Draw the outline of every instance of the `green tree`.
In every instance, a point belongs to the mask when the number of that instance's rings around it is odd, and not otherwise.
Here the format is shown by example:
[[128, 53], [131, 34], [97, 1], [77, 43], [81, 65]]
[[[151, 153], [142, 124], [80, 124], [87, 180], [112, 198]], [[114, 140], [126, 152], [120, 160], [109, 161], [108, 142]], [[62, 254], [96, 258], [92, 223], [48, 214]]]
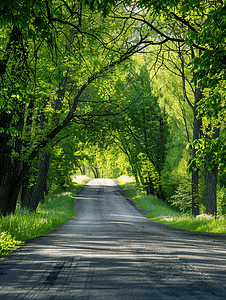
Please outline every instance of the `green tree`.
[[[145, 42], [146, 44], [159, 45], [159, 53], [163, 45], [172, 42], [176, 42], [182, 45], [186, 45], [200, 51], [200, 55], [193, 58], [190, 65], [193, 70], [194, 76], [193, 80], [197, 82], [201, 88], [202, 96], [198, 99], [196, 107], [199, 117], [205, 118], [207, 128], [212, 124], [216, 124], [213, 128], [214, 134], [210, 134], [203, 138], [196, 136], [193, 144], [193, 153], [199, 152], [199, 157], [194, 156], [189, 168], [196, 171], [199, 165], [206, 165], [206, 198], [209, 213], [216, 214], [216, 203], [209, 206], [209, 201], [212, 203], [216, 202], [215, 192], [211, 194], [208, 192], [216, 190], [216, 182], [218, 165], [225, 167], [225, 156], [220, 155], [225, 151], [225, 127], [224, 125], [218, 137], [216, 133], [225, 118], [225, 70], [226, 60], [225, 39], [226, 35], [225, 27], [226, 13], [224, 1], [200, 1], [196, 0], [186, 1], [182, 0], [170, 1], [160, 1], [156, 2], [144, 0], [140, 0], [133, 6], [127, 6], [126, 14], [117, 17], [123, 20], [130, 20], [139, 21], [143, 29], [143, 34], [148, 34], [149, 38]], [[115, 7], [117, 2], [111, 2], [104, 0], [97, 9], [102, 10], [105, 8], [104, 13], [109, 13], [112, 6]], [[119, 8], [115, 8], [113, 13], [117, 14]], [[128, 5], [128, 0], [124, 2]], [[183, 27], [183, 31], [179, 30]], [[208, 136], [212, 136], [211, 140]]]
[[143, 65], [138, 72], [131, 70], [123, 81], [118, 79], [116, 91], [114, 96], [120, 99], [121, 107], [125, 110], [119, 116], [109, 117], [109, 121], [112, 127], [113, 140], [127, 156], [134, 176], [137, 182], [144, 186], [148, 194], [156, 194], [165, 200], [162, 188], [161, 181], [162, 171], [165, 160], [165, 148], [168, 132], [168, 126], [165, 112], [159, 108], [158, 100], [153, 94], [150, 84], [150, 80], [147, 68]]
[[[143, 37], [138, 41], [133, 41], [132, 37], [128, 38], [128, 34], [131, 29], [131, 23], [123, 24], [118, 20], [103, 17], [98, 13], [91, 13], [88, 8], [76, 2], [59, 0], [54, 2], [46, 1], [40, 2], [36, 0], [31, 8], [28, 2], [10, 2], [8, 7], [2, 3], [0, 7], [1, 21], [1, 61], [0, 65], [1, 87], [0, 141], [2, 146], [0, 151], [2, 165], [0, 183], [0, 213], [4, 215], [14, 211], [18, 195], [24, 180], [30, 169], [33, 161], [58, 133], [70, 123], [75, 117], [78, 105], [82, 100], [82, 95], [89, 85], [94, 84], [98, 78], [103, 77], [117, 66], [121, 64], [142, 47]], [[42, 113], [48, 121], [41, 128], [40, 121]]]

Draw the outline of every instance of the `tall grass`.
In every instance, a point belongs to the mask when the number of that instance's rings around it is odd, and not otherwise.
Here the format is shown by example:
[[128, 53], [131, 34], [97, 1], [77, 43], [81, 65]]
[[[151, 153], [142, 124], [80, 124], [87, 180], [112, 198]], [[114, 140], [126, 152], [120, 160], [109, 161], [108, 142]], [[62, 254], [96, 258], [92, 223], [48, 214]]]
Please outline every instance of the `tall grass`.
[[191, 231], [203, 232], [226, 233], [226, 220], [224, 216], [215, 219], [215, 218], [209, 215], [202, 214], [196, 217], [181, 213], [175, 210], [173, 207], [159, 199], [151, 195], [146, 195], [137, 187], [133, 178], [126, 176], [120, 176], [118, 179], [121, 186], [128, 196], [134, 200], [140, 209], [147, 211], [147, 217], [153, 221], [158, 222], [172, 226], [177, 228], [184, 229]]
[[8, 215], [7, 217], [0, 217], [0, 256], [9, 252], [9, 250], [16, 246], [21, 244], [28, 239], [43, 235], [53, 230], [54, 228], [76, 216], [76, 213], [74, 209], [74, 201], [77, 194], [82, 188], [83, 184], [74, 184], [73, 192], [66, 192], [59, 194], [46, 197], [44, 203], [39, 204], [36, 212], [30, 212], [26, 209], [21, 209], [19, 205], [17, 208], [15, 214]]

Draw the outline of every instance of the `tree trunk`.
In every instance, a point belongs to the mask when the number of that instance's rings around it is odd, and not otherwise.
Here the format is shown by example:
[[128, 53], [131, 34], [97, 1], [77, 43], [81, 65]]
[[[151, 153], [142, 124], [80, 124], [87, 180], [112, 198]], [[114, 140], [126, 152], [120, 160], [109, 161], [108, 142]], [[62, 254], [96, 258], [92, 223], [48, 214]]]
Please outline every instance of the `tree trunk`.
[[[14, 197], [14, 187], [19, 175], [21, 168], [20, 156], [22, 145], [20, 136], [12, 137], [8, 130], [13, 127], [21, 133], [22, 133], [24, 124], [24, 113], [20, 111], [21, 105], [16, 98], [11, 98], [13, 87], [24, 80], [22, 75], [24, 68], [22, 68], [22, 60], [25, 59], [25, 51], [23, 51], [22, 35], [20, 29], [16, 26], [13, 27], [3, 58], [0, 62], [0, 77], [1, 75], [0, 88], [3, 89], [8, 88], [7, 94], [7, 101], [12, 101], [13, 105], [11, 112], [4, 111], [4, 105], [0, 117], [0, 126], [3, 130], [0, 134], [0, 161], [1, 165], [0, 170], [0, 215], [6, 215], [14, 212], [16, 207], [17, 197]], [[5, 75], [10, 57], [13, 57], [12, 61], [11, 72], [12, 78], [9, 89], [8, 86], [8, 79]], [[12, 124], [13, 116], [17, 116], [19, 119]], [[14, 56], [10, 54], [14, 52]], [[14, 153], [18, 156], [13, 156]]]
[[192, 215], [195, 216], [199, 215], [199, 196], [198, 198], [199, 190], [198, 186], [199, 182], [199, 171], [197, 170], [193, 170], [192, 173]]
[[[30, 179], [26, 180], [26, 178], [24, 184], [26, 185], [22, 189], [22, 201], [21, 208], [27, 207], [31, 211], [36, 211], [39, 202], [44, 201], [44, 194], [47, 189], [47, 184], [46, 184], [49, 167], [51, 152], [44, 155], [44, 158], [38, 163], [37, 167], [37, 171], [30, 175], [37, 176], [33, 186], [29, 188], [29, 183]], [[67, 79], [66, 80], [64, 76], [61, 81], [60, 87], [64, 86], [57, 91], [58, 96], [54, 104], [54, 108], [57, 112], [62, 110], [62, 102], [64, 97]], [[42, 112], [37, 115], [41, 118], [37, 118], [36, 125], [43, 129], [45, 123], [48, 123], [48, 119], [43, 112]], [[44, 104], [45, 108], [48, 103], [49, 99], [47, 99]], [[51, 141], [51, 149], [53, 146], [53, 138]], [[56, 124], [59, 124], [59, 119], [56, 119]]]
[[[20, 137], [12, 137], [12, 145], [7, 144], [3, 143], [2, 151], [0, 151], [1, 168], [0, 177], [0, 215], [6, 216], [7, 214], [14, 213], [16, 207], [17, 197], [13, 197], [14, 193], [14, 186], [18, 179], [19, 174], [21, 169], [20, 155], [22, 147], [22, 143]], [[21, 132], [23, 127], [24, 121], [22, 116], [15, 124], [15, 128]], [[0, 141], [9, 139], [9, 136], [4, 132], [0, 137]], [[17, 158], [12, 156], [14, 152], [18, 154]]]
[[[218, 164], [215, 164], [213, 168], [210, 170], [208, 170], [208, 167], [206, 167], [205, 172], [205, 191], [206, 209], [206, 214], [210, 214], [214, 216], [218, 215], [217, 214], [217, 184], [218, 168]], [[219, 137], [220, 132], [219, 128], [214, 127], [212, 136], [207, 138], [215, 139]], [[214, 158], [210, 157], [207, 157], [206, 161], [206, 165], [208, 166], [208, 163]]]
[[[47, 193], [47, 182], [46, 184], [51, 154], [51, 150], [48, 154], [44, 154], [44, 158], [41, 158], [39, 163], [37, 165], [37, 171], [33, 172], [31, 167], [30, 168], [30, 172], [29, 177], [27, 174], [27, 179], [25, 178], [23, 183], [24, 185], [22, 188], [22, 201], [21, 206], [22, 208], [26, 207], [31, 211], [36, 211], [39, 202], [44, 201], [44, 195], [46, 191]], [[43, 128], [44, 123], [48, 123], [48, 119], [45, 117], [44, 113], [39, 113], [40, 118], [41, 119], [37, 121], [37, 126], [38, 124], [42, 130]], [[30, 179], [31, 175], [36, 176], [36, 178], [34, 183], [35, 184], [30, 187], [29, 188]], [[53, 146], [53, 138], [51, 141], [51, 149]], [[59, 105], [58, 101], [57, 100], [55, 105]], [[47, 103], [47, 101], [46, 100], [45, 107]]]
[[[197, 83], [198, 82], [194, 82], [196, 87], [194, 93], [194, 105], [191, 103], [187, 96], [186, 87], [186, 81], [184, 67], [184, 59], [179, 50], [179, 56], [181, 61], [182, 83], [184, 98], [185, 100], [193, 111], [193, 142], [199, 138], [200, 138], [201, 129], [202, 121], [201, 119], [197, 119], [198, 114], [197, 109], [197, 105], [200, 100], [202, 96], [201, 90]], [[199, 170], [192, 170], [192, 182], [191, 186], [192, 194], [192, 215], [196, 217], [199, 213]], [[196, 149], [193, 148], [192, 153], [192, 158], [195, 159], [196, 157]], [[195, 54], [192, 47], [191, 48], [191, 56], [193, 60], [195, 58]], [[187, 127], [186, 126], [187, 137], [189, 140], [189, 136], [187, 131]], [[201, 55], [201, 52], [198, 54]], [[185, 126], [187, 125], [185, 122]]]
[[[199, 213], [199, 170], [193, 170], [192, 173], [192, 214], [193, 216], [197, 216]], [[201, 92], [200, 88], [196, 88], [195, 93], [195, 101], [193, 109], [193, 114], [194, 118], [193, 125], [193, 141], [194, 141], [200, 137], [200, 133], [202, 122], [202, 120], [201, 119], [197, 119], [198, 112], [197, 111], [197, 104], [198, 102], [201, 98]], [[196, 159], [196, 149], [193, 148], [192, 153], [193, 160], [195, 157]]]
[[33, 186], [29, 188], [27, 186], [23, 187], [22, 192], [22, 201], [21, 206], [22, 208], [26, 207], [31, 211], [36, 211], [37, 207], [39, 203], [40, 202], [44, 201], [44, 197], [46, 189], [46, 182], [48, 173], [51, 154], [51, 153], [44, 155], [44, 159], [42, 159], [38, 165], [38, 171], [33, 174], [37, 176], [37, 177]]
[[85, 165], [84, 165], [80, 167], [79, 167], [81, 175], [85, 175], [86, 174]]
[[[218, 215], [217, 214], [217, 199], [216, 195], [217, 189], [217, 181], [218, 169], [218, 165], [214, 165], [214, 167], [212, 170], [208, 170], [206, 167], [205, 174], [205, 187], [206, 207], [206, 214], [210, 214], [214, 216]], [[206, 161], [207, 163], [211, 161], [213, 159], [209, 157], [208, 156]]]
[[12, 165], [10, 156], [8, 160], [4, 159], [4, 164], [7, 164], [7, 166], [3, 166], [6, 173], [4, 177], [3, 177], [1, 181], [0, 194], [0, 215], [1, 215], [5, 216], [11, 213], [14, 213], [16, 207], [17, 197], [16, 199], [11, 197], [12, 192], [14, 185], [14, 184], [17, 180], [20, 168], [20, 161], [16, 160]]
[[150, 174], [148, 174], [148, 176], [145, 181], [145, 187], [147, 195], [154, 195], [154, 186], [152, 180], [150, 176]]
[[98, 168], [92, 165], [90, 166], [93, 172], [95, 178], [99, 178], [99, 173]]

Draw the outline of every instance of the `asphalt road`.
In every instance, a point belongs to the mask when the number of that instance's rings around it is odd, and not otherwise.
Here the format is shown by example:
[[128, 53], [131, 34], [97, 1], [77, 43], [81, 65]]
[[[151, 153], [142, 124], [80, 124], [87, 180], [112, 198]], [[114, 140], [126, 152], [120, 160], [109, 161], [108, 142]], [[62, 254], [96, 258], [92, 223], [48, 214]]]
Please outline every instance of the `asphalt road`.
[[155, 223], [144, 217], [144, 213], [135, 207], [132, 201], [124, 197], [116, 181], [108, 179], [95, 179], [89, 181], [76, 199], [75, 203], [76, 217], [67, 223], [62, 225], [46, 236], [35, 239], [0, 262], [0, 300], [23, 299], [83, 299], [112, 299], [116, 300], [149, 299], [154, 300], [169, 299], [226, 299], [226, 241], [223, 235], [201, 234], [174, 229], [167, 226]]

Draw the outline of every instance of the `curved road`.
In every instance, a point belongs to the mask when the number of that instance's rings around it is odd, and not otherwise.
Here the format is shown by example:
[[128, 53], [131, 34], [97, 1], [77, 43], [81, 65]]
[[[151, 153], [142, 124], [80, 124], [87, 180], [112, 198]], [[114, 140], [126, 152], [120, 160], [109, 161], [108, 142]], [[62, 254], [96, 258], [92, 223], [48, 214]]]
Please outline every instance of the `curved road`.
[[138, 209], [130, 199], [126, 198], [115, 180], [105, 179], [91, 179], [75, 200], [75, 208], [77, 215], [74, 219], [60, 226], [54, 231], [45, 236], [35, 239], [0, 262], [0, 299], [60, 299], [65, 300], [112, 299], [116, 300], [147, 299], [151, 300], [172, 299], [226, 299], [226, 247], [224, 235], [191, 233], [186, 231], [174, 229], [167, 226], [155, 223], [144, 217], [145, 213]]

